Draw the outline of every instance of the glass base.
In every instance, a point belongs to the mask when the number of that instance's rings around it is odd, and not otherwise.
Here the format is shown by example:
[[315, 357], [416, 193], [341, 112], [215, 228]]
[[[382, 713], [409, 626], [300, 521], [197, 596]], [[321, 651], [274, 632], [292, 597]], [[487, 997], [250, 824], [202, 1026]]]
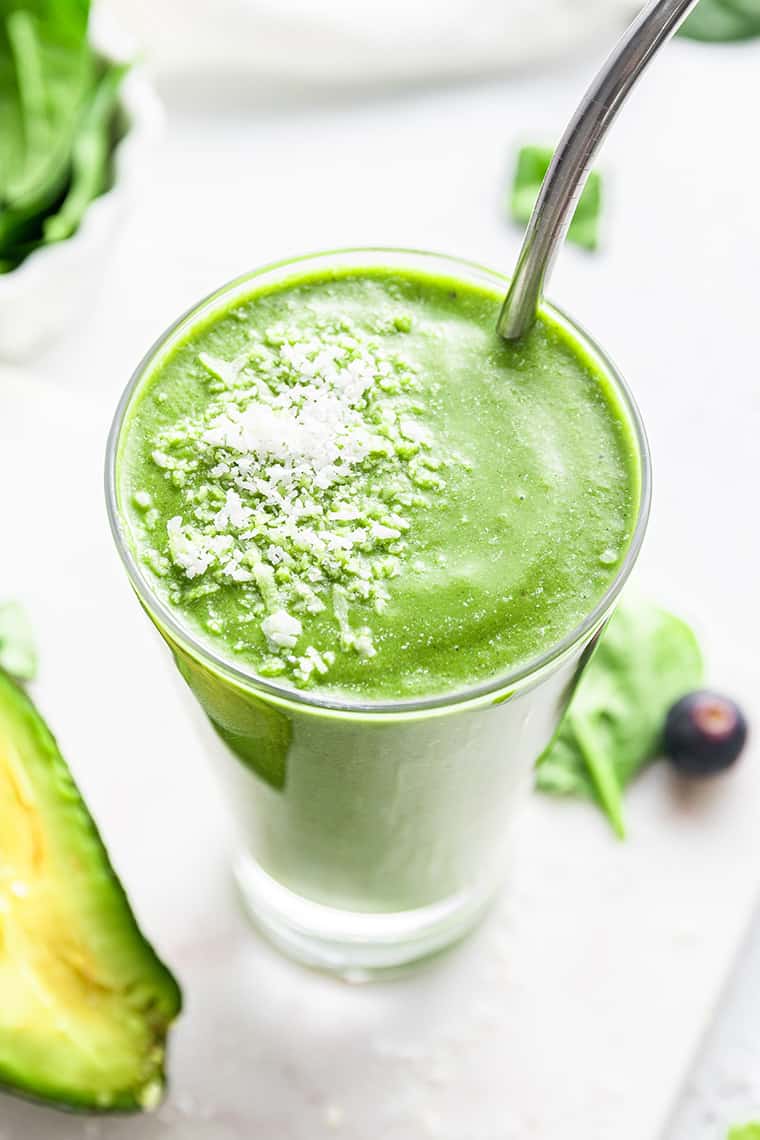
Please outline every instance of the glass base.
[[242, 855], [235, 866], [235, 875], [245, 908], [254, 924], [272, 944], [289, 957], [307, 966], [329, 972], [351, 982], [362, 982], [387, 977], [440, 952], [462, 939], [479, 921], [494, 896], [495, 887], [492, 883], [484, 890], [461, 893], [426, 907], [395, 913], [360, 913], [338, 909], [309, 900], [289, 890], [272, 878], [248, 855]]

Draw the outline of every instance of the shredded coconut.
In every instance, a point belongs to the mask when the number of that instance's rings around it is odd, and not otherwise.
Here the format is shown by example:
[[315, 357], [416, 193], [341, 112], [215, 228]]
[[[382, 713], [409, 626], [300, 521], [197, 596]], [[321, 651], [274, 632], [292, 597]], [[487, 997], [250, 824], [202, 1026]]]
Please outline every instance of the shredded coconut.
[[[197, 358], [208, 378], [209, 398], [203, 410], [163, 429], [152, 442], [152, 460], [179, 494], [182, 511], [167, 521], [165, 550], [154, 537], [152, 558], [173, 576], [176, 601], [202, 596], [192, 582], [240, 591], [240, 604], [264, 634], [267, 649], [261, 667], [269, 676], [286, 670], [299, 685], [328, 674], [339, 650], [368, 659], [376, 654], [371, 617], [389, 604], [388, 582], [399, 574], [407, 552], [413, 510], [430, 506], [430, 494], [445, 486], [446, 469], [455, 459], [443, 453], [421, 416], [420, 387], [414, 367], [397, 353], [398, 338], [385, 343], [346, 322], [316, 322], [309, 330], [278, 324], [257, 335], [233, 361], [203, 352]], [[321, 641], [333, 622], [333, 640], [299, 649], [305, 621], [318, 615]], [[208, 628], [224, 629], [224, 618], [209, 608]], [[141, 494], [140, 507], [152, 506]]]
[[261, 622], [261, 628], [272, 647], [293, 649], [302, 633], [302, 623], [284, 610], [280, 609], [269, 615]]

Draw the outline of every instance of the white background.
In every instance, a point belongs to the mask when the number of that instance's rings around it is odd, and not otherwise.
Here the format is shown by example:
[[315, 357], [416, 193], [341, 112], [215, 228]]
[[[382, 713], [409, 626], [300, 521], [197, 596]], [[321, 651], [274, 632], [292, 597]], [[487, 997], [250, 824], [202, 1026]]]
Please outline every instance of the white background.
[[[630, 841], [620, 847], [589, 807], [532, 799], [521, 822], [512, 887], [490, 921], [466, 946], [417, 976], [385, 986], [351, 990], [282, 962], [248, 931], [235, 904], [226, 870], [226, 821], [168, 662], [129, 593], [107, 539], [100, 487], [102, 444], [115, 400], [144, 349], [177, 313], [227, 278], [264, 262], [315, 249], [356, 244], [410, 245], [470, 257], [508, 272], [521, 236], [507, 221], [504, 201], [516, 148], [523, 141], [553, 142], [598, 60], [589, 58], [547, 73], [453, 87], [267, 98], [260, 91], [167, 82], [168, 132], [141, 201], [82, 326], [23, 373], [0, 381], [0, 472], [6, 489], [0, 595], [25, 597], [41, 632], [44, 668], [36, 691], [91, 801], [146, 927], [183, 978], [188, 1004], [172, 1050], [173, 1096], [155, 1118], [92, 1124], [12, 1103], [0, 1102], [1, 1140], [175, 1140], [315, 1140], [323, 1136], [397, 1140], [654, 1140], [668, 1115], [750, 915], [760, 877], [757, 754], [713, 786], [687, 791], [662, 768], [648, 773], [629, 796]], [[590, 256], [569, 247], [560, 258], [549, 293], [591, 329], [628, 375], [649, 427], [655, 459], [655, 508], [638, 580], [645, 589], [695, 622], [706, 646], [712, 682], [737, 694], [759, 718], [757, 442], [760, 437], [760, 389], [757, 360], [760, 160], [756, 134], [760, 47], [710, 48], [679, 41], [668, 49], [624, 113], [600, 160], [606, 179], [603, 252]], [[760, 1108], [734, 1100], [692, 1120], [691, 1140], [722, 1136], [722, 1114]]]

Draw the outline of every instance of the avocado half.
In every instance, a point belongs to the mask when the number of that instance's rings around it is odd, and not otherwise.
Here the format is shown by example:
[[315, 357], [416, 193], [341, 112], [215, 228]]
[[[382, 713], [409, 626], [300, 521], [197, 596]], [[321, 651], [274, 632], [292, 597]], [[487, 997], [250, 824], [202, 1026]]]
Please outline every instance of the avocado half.
[[0, 670], [0, 1088], [70, 1109], [132, 1111], [154, 1107], [163, 1095], [166, 1033], [182, 1007], [179, 985], [142, 934], [93, 821], [49, 729], [24, 691]]

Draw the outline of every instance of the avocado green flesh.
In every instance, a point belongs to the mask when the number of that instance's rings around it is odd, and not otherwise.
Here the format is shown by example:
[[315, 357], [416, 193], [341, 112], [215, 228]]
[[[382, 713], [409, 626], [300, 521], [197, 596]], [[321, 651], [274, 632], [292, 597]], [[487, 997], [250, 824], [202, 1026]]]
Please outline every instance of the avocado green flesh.
[[0, 672], [0, 1086], [12, 1092], [69, 1107], [104, 1111], [149, 1108], [159, 1101], [164, 1084], [163, 1067], [167, 1029], [181, 1008], [179, 986], [142, 935], [95, 826], [53, 738], [31, 701], [6, 674]]
[[[196, 324], [148, 370], [125, 416], [118, 456], [118, 491], [131, 547], [156, 593], [201, 640], [245, 671], [321, 692], [371, 700], [432, 696], [486, 680], [556, 645], [591, 612], [618, 573], [634, 531], [640, 496], [640, 470], [631, 425], [610, 380], [559, 324], [544, 316], [519, 344], [505, 343], [495, 331], [501, 297], [487, 288], [422, 273], [380, 269], [305, 277], [258, 291]], [[226, 474], [231, 454], [203, 447], [218, 422], [214, 402], [225, 398], [223, 372], [253, 349], [243, 371], [253, 393], [258, 383], [279, 394], [293, 378], [279, 379], [281, 337], [289, 345], [330, 344], [342, 320], [362, 346], [374, 345], [395, 371], [399, 357], [416, 378], [400, 403], [386, 402], [434, 441], [419, 457], [431, 466], [411, 488], [411, 501], [391, 498], [389, 489], [412, 470], [402, 459], [368, 456], [344, 477], [346, 502], [388, 498], [387, 520], [403, 515], [402, 539], [387, 542], [389, 573], [372, 564], [386, 591], [385, 601], [349, 596], [347, 620], [353, 631], [369, 630], [373, 650], [363, 653], [347, 643], [331, 582], [342, 584], [341, 571], [326, 558], [322, 580], [309, 578], [314, 558], [285, 543], [298, 575], [316, 590], [323, 608], [269, 598], [251, 582], [238, 583], [215, 565], [189, 576], [172, 552], [170, 526], [194, 527], [222, 506], [229, 489], [239, 491], [243, 508], [256, 510], [261, 502]], [[266, 563], [277, 526], [296, 517], [290, 502], [278, 517], [268, 505], [267, 523], [255, 527], [255, 514], [232, 535], [245, 554]], [[266, 616], [283, 605], [302, 630], [291, 652], [267, 642]], [[336, 658], [302, 676], [303, 655], [313, 651]], [[335, 524], [341, 532], [370, 526], [373, 515], [365, 511], [357, 521]], [[303, 491], [335, 518], [334, 504], [306, 485]], [[373, 411], [363, 413], [374, 429], [384, 413], [382, 392]], [[276, 561], [267, 570], [278, 582], [285, 568]]]

